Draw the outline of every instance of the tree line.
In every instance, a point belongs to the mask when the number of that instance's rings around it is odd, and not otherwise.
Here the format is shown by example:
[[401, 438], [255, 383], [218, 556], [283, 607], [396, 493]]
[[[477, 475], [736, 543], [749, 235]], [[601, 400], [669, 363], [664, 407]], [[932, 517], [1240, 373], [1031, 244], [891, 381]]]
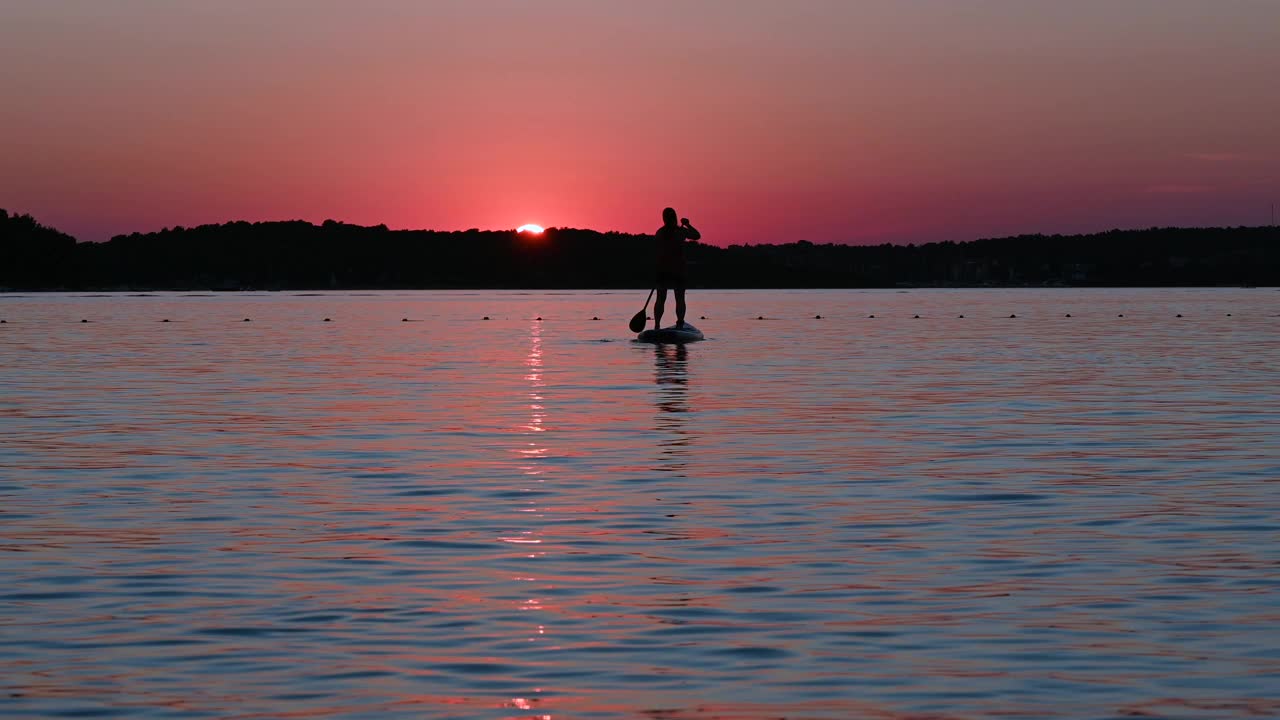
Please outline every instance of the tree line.
[[[0, 210], [0, 290], [174, 289], [638, 288], [651, 285], [654, 249], [651, 235], [550, 227], [541, 235], [501, 231], [390, 230], [384, 225], [369, 227], [333, 221], [232, 222], [117, 236], [104, 243], [81, 242], [30, 217]], [[1280, 232], [1276, 227], [1119, 229], [1090, 235], [1032, 235], [961, 242], [864, 246], [799, 242], [721, 247], [692, 242], [687, 250], [691, 287], [721, 288], [989, 286], [1169, 286], [1280, 285]]]

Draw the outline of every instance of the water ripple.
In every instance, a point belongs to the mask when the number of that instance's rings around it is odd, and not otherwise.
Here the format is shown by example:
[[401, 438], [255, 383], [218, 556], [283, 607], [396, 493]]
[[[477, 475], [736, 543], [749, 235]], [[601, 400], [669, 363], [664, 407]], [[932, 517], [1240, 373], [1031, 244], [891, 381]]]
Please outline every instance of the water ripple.
[[1264, 293], [1228, 290], [1057, 290], [690, 292], [711, 341], [682, 347], [621, 343], [636, 298], [627, 293], [308, 293], [7, 296], [0, 338], [0, 578], [0, 717], [257, 718], [821, 718], [1250, 718], [1280, 715], [1280, 614], [1273, 599], [1280, 586], [1280, 414], [1272, 400], [1280, 369], [1280, 335]]

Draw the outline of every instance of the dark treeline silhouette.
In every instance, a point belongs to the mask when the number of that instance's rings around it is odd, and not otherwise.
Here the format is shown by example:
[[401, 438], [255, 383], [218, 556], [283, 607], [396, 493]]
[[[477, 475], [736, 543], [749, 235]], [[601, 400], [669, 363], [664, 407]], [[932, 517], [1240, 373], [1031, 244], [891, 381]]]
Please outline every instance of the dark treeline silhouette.
[[[118, 236], [105, 243], [81, 243], [30, 218], [0, 210], [0, 289], [303, 289], [356, 288], [642, 288], [651, 283], [654, 252], [653, 236], [550, 227], [541, 237], [505, 231], [399, 231], [327, 221], [318, 226], [307, 222], [238, 222]], [[1040, 235], [918, 245], [853, 246], [802, 241], [777, 245], [736, 245], [725, 248], [691, 242], [688, 251], [690, 286], [723, 288], [1068, 285], [1073, 286], [1280, 285], [1280, 234], [1275, 227], [1241, 228], [1153, 228], [1074, 236]]]
[[76, 252], [76, 240], [71, 236], [42, 225], [29, 215], [10, 215], [6, 210], [0, 209], [0, 287], [8, 286], [29, 288], [44, 288], [65, 286], [68, 278], [67, 274]]

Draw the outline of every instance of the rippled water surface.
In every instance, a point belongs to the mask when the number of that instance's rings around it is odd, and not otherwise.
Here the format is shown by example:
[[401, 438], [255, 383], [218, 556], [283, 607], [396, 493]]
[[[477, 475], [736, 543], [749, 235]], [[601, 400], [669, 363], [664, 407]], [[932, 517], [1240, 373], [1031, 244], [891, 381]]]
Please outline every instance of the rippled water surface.
[[1280, 293], [1272, 289], [690, 292], [690, 316], [710, 339], [684, 347], [633, 344], [625, 325], [644, 293], [308, 293], [0, 296], [0, 663], [0, 716], [166, 718], [791, 718], [1243, 718], [1280, 717]]

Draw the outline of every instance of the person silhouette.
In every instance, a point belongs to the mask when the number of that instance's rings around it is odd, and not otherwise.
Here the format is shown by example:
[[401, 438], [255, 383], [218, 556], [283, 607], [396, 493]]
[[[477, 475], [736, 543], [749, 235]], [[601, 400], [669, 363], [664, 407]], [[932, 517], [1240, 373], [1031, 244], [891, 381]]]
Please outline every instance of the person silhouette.
[[657, 251], [656, 302], [654, 308], [654, 329], [660, 329], [668, 288], [674, 291], [676, 306], [677, 328], [684, 329], [686, 310], [685, 294], [687, 277], [684, 249], [685, 240], [699, 240], [701, 235], [689, 222], [688, 218], [681, 218], [677, 225], [677, 212], [670, 206], [663, 210], [664, 225], [655, 232]]

